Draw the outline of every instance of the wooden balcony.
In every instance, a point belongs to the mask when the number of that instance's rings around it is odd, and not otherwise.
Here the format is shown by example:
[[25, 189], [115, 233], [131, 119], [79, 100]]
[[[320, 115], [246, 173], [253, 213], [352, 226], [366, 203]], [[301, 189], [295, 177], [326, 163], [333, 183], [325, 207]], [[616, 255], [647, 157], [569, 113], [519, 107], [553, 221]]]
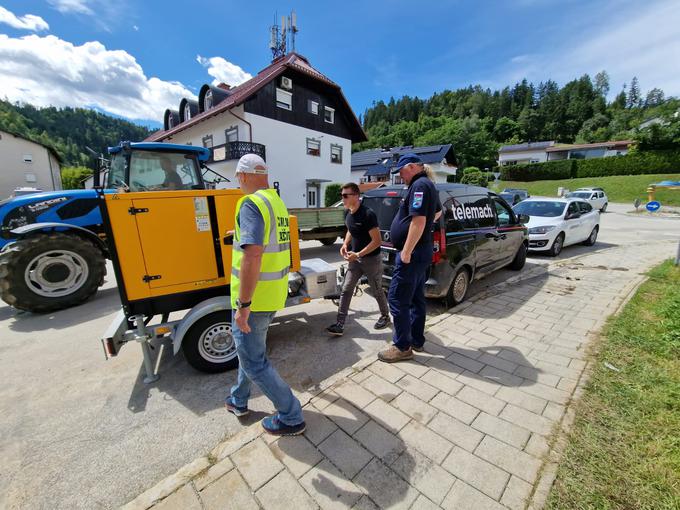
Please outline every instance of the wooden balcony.
[[207, 163], [216, 163], [229, 160], [240, 159], [243, 155], [252, 153], [261, 156], [266, 162], [266, 154], [265, 145], [257, 143], [240, 141], [236, 141], [214, 146], [211, 150], [211, 156]]

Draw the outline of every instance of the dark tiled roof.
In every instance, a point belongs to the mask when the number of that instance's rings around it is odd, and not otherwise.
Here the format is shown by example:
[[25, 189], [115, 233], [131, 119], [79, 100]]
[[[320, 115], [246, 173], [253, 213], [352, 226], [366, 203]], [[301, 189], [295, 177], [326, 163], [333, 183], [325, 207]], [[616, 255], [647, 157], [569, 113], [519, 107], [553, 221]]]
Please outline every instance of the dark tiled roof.
[[167, 131], [160, 130], [150, 135], [145, 141], [158, 141], [191, 127], [206, 119], [210, 118], [241, 104], [268, 83], [280, 75], [288, 68], [304, 73], [322, 82], [335, 89], [339, 95], [342, 102], [351, 115], [350, 121], [354, 120], [355, 126], [350, 126], [353, 132], [360, 134], [353, 142], [366, 141], [366, 136], [359, 122], [341, 90], [340, 86], [311, 66], [305, 57], [296, 53], [292, 52], [276, 60], [248, 81], [230, 89], [230, 95], [214, 107]]
[[519, 144], [501, 146], [498, 153], [513, 152], [525, 151], [534, 150], [539, 150], [546, 149], [555, 145], [555, 141], [541, 141], [537, 142], [531, 142]]
[[[397, 159], [400, 155], [411, 152], [416, 154], [427, 164], [440, 163], [444, 158], [451, 164], [456, 164], [455, 157], [453, 151], [452, 144], [439, 145], [420, 147], [406, 146], [396, 147], [388, 149], [376, 149], [363, 151], [352, 154], [352, 170], [356, 171], [366, 167], [367, 172], [372, 171], [364, 175], [378, 175], [386, 173], [395, 163], [395, 155]], [[379, 169], [373, 169], [377, 167], [382, 167]]]

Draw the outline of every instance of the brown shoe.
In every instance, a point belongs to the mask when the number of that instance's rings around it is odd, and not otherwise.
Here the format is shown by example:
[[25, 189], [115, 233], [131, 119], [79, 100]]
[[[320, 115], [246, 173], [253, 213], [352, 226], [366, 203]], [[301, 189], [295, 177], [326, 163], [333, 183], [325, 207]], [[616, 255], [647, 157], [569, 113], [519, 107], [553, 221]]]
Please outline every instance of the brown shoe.
[[424, 352], [424, 346], [413, 346], [412, 344], [412, 350], [419, 353], [422, 352]]
[[393, 345], [388, 348], [378, 353], [378, 359], [384, 362], [391, 363], [412, 359], [414, 355], [410, 347], [407, 351], [402, 351]]

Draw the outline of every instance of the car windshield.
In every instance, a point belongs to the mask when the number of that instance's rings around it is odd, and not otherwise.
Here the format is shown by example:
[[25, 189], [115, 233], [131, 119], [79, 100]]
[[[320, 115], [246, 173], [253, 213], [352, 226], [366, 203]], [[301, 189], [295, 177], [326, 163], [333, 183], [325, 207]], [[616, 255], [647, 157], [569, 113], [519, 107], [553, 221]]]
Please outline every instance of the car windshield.
[[513, 209], [517, 214], [524, 214], [529, 216], [550, 217], [557, 217], [562, 215], [566, 205], [564, 202], [550, 201], [524, 201], [516, 205]]
[[508, 202], [512, 202], [515, 196], [509, 193], [500, 193], [499, 196]]
[[566, 196], [569, 198], [573, 198], [588, 199], [592, 196], [592, 192], [588, 191], [589, 192], [576, 192], [568, 193]]

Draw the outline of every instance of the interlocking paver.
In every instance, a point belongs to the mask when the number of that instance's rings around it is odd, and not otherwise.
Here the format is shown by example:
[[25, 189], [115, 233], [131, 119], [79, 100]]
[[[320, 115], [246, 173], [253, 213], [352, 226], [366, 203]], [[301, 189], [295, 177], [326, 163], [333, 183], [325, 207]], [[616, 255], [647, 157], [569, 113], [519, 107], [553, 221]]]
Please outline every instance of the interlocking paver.
[[503, 387], [496, 393], [495, 397], [538, 414], [541, 414], [547, 405], [547, 401], [541, 398], [530, 395], [518, 388]]
[[197, 495], [189, 483], [154, 506], [155, 509], [160, 510], [202, 510], [202, 507]]
[[[428, 384], [421, 379], [417, 379], [410, 375], [407, 375], [398, 381], [397, 385], [401, 388], [407, 391], [424, 402], [427, 402], [433, 398], [439, 391], [438, 389]], [[424, 377], [427, 374], [423, 374]]]
[[532, 434], [527, 444], [524, 449], [524, 451], [537, 458], [543, 458], [549, 451], [549, 444], [547, 438], [539, 434], [533, 433]]
[[317, 445], [337, 429], [338, 427], [334, 422], [329, 419], [317, 409], [310, 405], [305, 407], [303, 414], [306, 424], [305, 437], [315, 445]]
[[405, 442], [408, 447], [414, 448], [433, 460], [439, 465], [452, 449], [453, 444], [449, 441], [418, 422], [412, 421], [401, 430], [398, 435]]
[[242, 448], [232, 455], [232, 460], [243, 477], [251, 488], [255, 491], [271, 479], [279, 472], [284, 469], [283, 464], [277, 460], [263, 440], [258, 438]]
[[323, 413], [341, 428], [351, 435], [368, 421], [369, 418], [361, 411], [345, 400], [343, 399], [339, 399], [326, 407]]
[[382, 508], [408, 509], [418, 496], [419, 493], [392, 470], [386, 466], [378, 459], [374, 458], [353, 480], [370, 498]]
[[436, 370], [430, 370], [420, 378], [427, 383], [450, 395], [454, 395], [463, 387], [462, 383]]
[[298, 479], [324, 458], [321, 454], [304, 436], [285, 436], [280, 438], [269, 446], [276, 458], [280, 460], [291, 472]]
[[532, 485], [521, 479], [513, 475], [510, 479], [501, 499], [501, 503], [513, 510], [524, 510], [528, 499], [532, 490]]
[[455, 352], [446, 359], [450, 362], [473, 373], [479, 372], [484, 366], [484, 364], [471, 358]]
[[565, 411], [565, 407], [555, 403], [550, 402], [546, 407], [542, 415], [551, 420], [556, 422], [561, 420], [563, 416]]
[[364, 409], [369, 416], [389, 430], [393, 432], [397, 432], [403, 428], [410, 420], [409, 416], [403, 413], [391, 405], [379, 399], [376, 399]]
[[[360, 489], [327, 460], [323, 461], [306, 473], [299, 481], [301, 484], [323, 510], [343, 510], [351, 507], [362, 497], [362, 493]], [[285, 506], [281, 508], [289, 508]]]
[[505, 510], [503, 506], [498, 503], [461, 480], [457, 480], [449, 493], [443, 502], [442, 507], [447, 510]]
[[[399, 362], [399, 368], [400, 370], [417, 378], [421, 377], [429, 368], [423, 364], [419, 362], [417, 355], [415, 359]], [[425, 356], [427, 357], [423, 357], [423, 362], [432, 357], [428, 356]]]
[[466, 424], [470, 424], [476, 417], [479, 414], [480, 410], [455, 398], [444, 393], [440, 393], [432, 399], [431, 404], [442, 411]]
[[436, 415], [437, 411], [435, 408], [406, 392], [404, 392], [395, 398], [392, 402], [392, 404], [403, 412], [421, 423], [426, 424]]
[[481, 412], [472, 424], [472, 427], [484, 433], [492, 436], [511, 445], [521, 449], [525, 446], [531, 434], [529, 430], [483, 412]]
[[210, 467], [207, 471], [203, 473], [194, 479], [194, 484], [197, 490], [201, 490], [234, 468], [233, 462], [228, 457]]
[[368, 391], [355, 382], [349, 380], [335, 387], [335, 392], [347, 401], [352, 403], [352, 404], [360, 409], [363, 408], [376, 398], [374, 394]]
[[413, 510], [436, 510], [442, 507], [434, 503], [425, 496], [421, 494], [414, 503], [411, 508]]
[[282, 508], [291, 508], [303, 510], [314, 510], [318, 507], [310, 497], [290, 473], [284, 470], [256, 492], [256, 496], [259, 500], [264, 510], [279, 510]]
[[399, 370], [396, 366], [389, 364], [381, 362], [375, 362], [369, 366], [368, 369], [377, 375], [381, 376], [381, 377], [389, 382], [394, 383], [398, 381], [402, 377], [405, 375], [405, 372]]
[[541, 461], [520, 450], [487, 435], [484, 437], [474, 453], [478, 456], [499, 467], [510, 473], [515, 475], [529, 482], [533, 482], [541, 466]]
[[500, 498], [505, 487], [510, 477], [509, 473], [501, 469], [495, 465], [459, 447], [455, 447], [451, 453], [445, 460], [441, 466], [458, 478], [468, 483], [490, 497], [496, 500]]
[[480, 442], [484, 434], [468, 425], [467, 425], [441, 411], [429, 422], [428, 427], [453, 443], [471, 452], [475, 449]]
[[492, 415], [498, 415], [507, 403], [503, 401], [491, 396], [487, 393], [483, 392], [469, 386], [466, 386], [456, 394], [456, 398]]
[[537, 433], [547, 436], [550, 434], [555, 423], [547, 418], [536, 414], [516, 406], [512, 404], [508, 404], [503, 410], [500, 415], [500, 418], [523, 427]]
[[379, 508], [367, 495], [363, 495], [356, 504], [352, 508], [352, 510], [379, 510]]
[[362, 386], [383, 400], [388, 402], [390, 401], [403, 391], [403, 390], [396, 385], [389, 382], [377, 375], [373, 374], [362, 383]]
[[406, 446], [402, 440], [372, 420], [358, 431], [353, 437], [372, 453], [383, 460], [388, 465], [392, 463], [402, 453]]
[[441, 502], [447, 494], [455, 481], [455, 477], [448, 472], [429, 458], [416, 451], [404, 452], [391, 467], [415, 488], [437, 504]]
[[373, 456], [357, 442], [341, 430], [337, 430], [319, 445], [319, 450], [337, 467], [346, 475], [350, 478], [354, 477], [371, 459]]
[[215, 482], [206, 487], [200, 494], [205, 510], [255, 510], [259, 509], [259, 505], [254, 499], [250, 489], [237, 470], [232, 470]]
[[[467, 371], [465, 371], [457, 377], [457, 380], [469, 386], [471, 386], [477, 389], [485, 392], [493, 396], [498, 390], [500, 386], [498, 382], [494, 382], [478, 374]], [[488, 369], [496, 370], [491, 367], [485, 366], [482, 370], [490, 370]]]

